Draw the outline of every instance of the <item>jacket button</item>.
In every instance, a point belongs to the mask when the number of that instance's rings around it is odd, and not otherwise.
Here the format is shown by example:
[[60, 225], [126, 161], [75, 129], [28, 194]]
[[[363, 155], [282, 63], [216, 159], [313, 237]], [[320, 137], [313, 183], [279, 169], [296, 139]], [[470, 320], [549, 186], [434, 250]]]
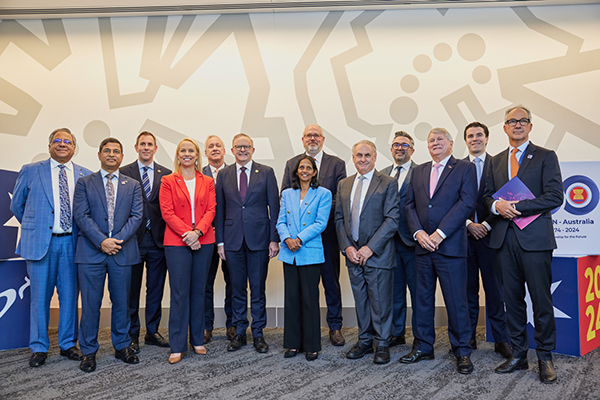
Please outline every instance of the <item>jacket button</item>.
[[307, 214], [310, 214], [310, 211], [307, 211]]
[[287, 211], [288, 215], [290, 212], [291, 211]]
[[303, 226], [307, 225], [305, 224], [307, 223], [303, 223]]
[[50, 226], [49, 229], [52, 229], [54, 227]]
[[432, 205], [428, 205], [428, 208], [432, 208]]

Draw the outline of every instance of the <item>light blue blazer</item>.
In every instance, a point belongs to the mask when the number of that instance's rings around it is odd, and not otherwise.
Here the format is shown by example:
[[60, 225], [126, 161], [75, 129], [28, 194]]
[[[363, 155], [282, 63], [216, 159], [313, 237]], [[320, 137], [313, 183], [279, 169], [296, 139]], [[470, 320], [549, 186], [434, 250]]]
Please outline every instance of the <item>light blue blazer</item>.
[[[21, 225], [21, 237], [15, 252], [26, 260], [37, 261], [41, 260], [47, 253], [52, 235], [52, 231], [54, 223], [54, 202], [51, 173], [50, 158], [46, 160], [25, 165], [21, 169], [16, 182], [11, 203], [11, 210]], [[75, 185], [79, 178], [92, 174], [90, 170], [73, 163]], [[72, 235], [74, 248], [78, 232], [77, 225], [73, 218]]]
[[[295, 262], [297, 266], [319, 264], [325, 262], [321, 234], [326, 228], [332, 204], [332, 195], [330, 191], [323, 187], [309, 189], [300, 205], [300, 189], [287, 189], [282, 192], [280, 211], [276, 227], [281, 239], [281, 247], [278, 259], [283, 262], [290, 264]], [[285, 244], [286, 238], [300, 238], [302, 242], [302, 247], [294, 253]]]

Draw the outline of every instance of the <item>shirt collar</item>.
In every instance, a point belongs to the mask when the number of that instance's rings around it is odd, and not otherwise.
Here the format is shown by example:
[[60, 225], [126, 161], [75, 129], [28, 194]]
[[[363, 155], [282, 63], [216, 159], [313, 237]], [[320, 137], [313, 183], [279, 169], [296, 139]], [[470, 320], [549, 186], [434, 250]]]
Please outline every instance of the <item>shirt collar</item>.
[[[451, 154], [445, 158], [438, 163], [442, 165], [442, 168], [446, 168], [445, 167], [448, 161], [451, 156]], [[432, 160], [432, 167], [433, 169], [433, 165], [437, 162], [433, 160]]]
[[[367, 180], [371, 180], [375, 171], [375, 168], [371, 170], [371, 171], [364, 175], [361, 176], [364, 176]], [[361, 175], [359, 173], [357, 173], [356, 178], [357, 180]]]
[[[405, 163], [401, 165], [400, 166], [402, 170], [408, 171], [412, 162], [411, 160], [410, 160]], [[395, 164], [394, 167], [394, 171], [398, 165], [399, 164]]]
[[486, 162], [485, 161], [487, 154], [485, 151], [484, 153], [477, 157], [473, 156], [474, 155], [469, 154], [469, 158], [472, 163], [475, 159], [475, 158], [479, 158], [482, 162]]
[[[108, 172], [102, 169], [100, 171], [103, 179], [109, 174]], [[118, 170], [112, 173], [117, 179], [118, 181], [119, 177], [119, 172]]]
[[[526, 149], [531, 141], [528, 140], [522, 144], [521, 145], [517, 147], [519, 152], [523, 153]], [[509, 152], [510, 154], [515, 147], [511, 146], [510, 145]]]
[[[318, 164], [320, 165], [321, 162], [323, 157], [323, 150], [322, 150], [313, 157], [317, 163]], [[305, 154], [312, 157], [310, 154], [306, 153]]]
[[[244, 166], [248, 172], [249, 171], [253, 168], [252, 167], [253, 161], [251, 160]], [[240, 170], [242, 166], [236, 162], [236, 170], [238, 171]]]
[[51, 166], [52, 169], [57, 168], [58, 168], [59, 165], [63, 165], [66, 167], [68, 171], [72, 171], [73, 169], [73, 164], [71, 160], [63, 164], [59, 163], [59, 162], [52, 158], [50, 158]]
[[154, 170], [154, 161], [153, 161], [148, 165], [147, 166], [143, 164], [143, 163], [138, 160], [137, 159], [138, 169], [143, 170], [144, 167], [148, 167], [149, 170]]

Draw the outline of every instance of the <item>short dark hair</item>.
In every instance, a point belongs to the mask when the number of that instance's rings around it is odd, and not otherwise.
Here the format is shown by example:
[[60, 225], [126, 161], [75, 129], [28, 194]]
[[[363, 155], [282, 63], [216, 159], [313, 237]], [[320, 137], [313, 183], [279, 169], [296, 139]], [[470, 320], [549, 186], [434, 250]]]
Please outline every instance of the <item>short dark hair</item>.
[[414, 141], [412, 137], [406, 132], [401, 130], [402, 131], [400, 131], [395, 132], [394, 140], [397, 137], [404, 137], [408, 139], [412, 148], [414, 148]]
[[293, 170], [292, 175], [292, 182], [291, 187], [294, 189], [300, 189], [300, 181], [297, 172], [299, 168], [300, 164], [303, 160], [309, 160], [313, 168], [317, 173], [312, 178], [310, 183], [310, 187], [315, 188], [319, 187], [319, 183], [317, 177], [318, 171], [315, 159], [311, 156], [304, 154], [298, 160]]
[[101, 142], [99, 146], [99, 153], [101, 153], [103, 148], [109, 143], [117, 143], [120, 147], [121, 153], [123, 153], [123, 147], [120, 141], [117, 139], [113, 137], [108, 137]]
[[464, 139], [466, 142], [466, 133], [468, 129], [477, 127], [482, 128], [486, 137], [489, 137], [489, 131], [488, 127], [484, 124], [480, 122], [475, 121], [467, 125], [464, 130]]
[[150, 136], [153, 138], [154, 142], [155, 145], [156, 143], [156, 138], [152, 133], [147, 131], [143, 131], [137, 136], [136, 141], [136, 145], [140, 144], [139, 143], [140, 138], [143, 136]]

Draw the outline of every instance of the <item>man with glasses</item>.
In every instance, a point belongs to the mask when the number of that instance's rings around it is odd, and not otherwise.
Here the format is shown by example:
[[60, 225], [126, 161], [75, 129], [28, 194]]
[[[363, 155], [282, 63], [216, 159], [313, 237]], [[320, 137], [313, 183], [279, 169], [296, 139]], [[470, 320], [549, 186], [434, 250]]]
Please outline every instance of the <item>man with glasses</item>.
[[[342, 179], [346, 178], [346, 170], [344, 160], [324, 152], [323, 147], [325, 140], [321, 127], [315, 124], [306, 126], [303, 133], [302, 142], [307, 154], [314, 158], [317, 165], [319, 184], [332, 192], [333, 198], [332, 209], [326, 229], [322, 234], [325, 258], [325, 262], [321, 266], [321, 281], [323, 285], [327, 307], [327, 314], [326, 319], [330, 330], [329, 337], [333, 346], [345, 346], [345, 340], [341, 332], [342, 324], [342, 315], [341, 292], [339, 280], [340, 272], [340, 253], [334, 220], [335, 201], [338, 184]], [[281, 191], [291, 187], [292, 179], [292, 172], [302, 154], [300, 154], [287, 161], [283, 178]]]
[[80, 179], [75, 187], [73, 212], [81, 233], [78, 238], [74, 261], [78, 264], [79, 281], [81, 292], [82, 315], [80, 325], [79, 340], [83, 357], [79, 368], [86, 373], [96, 370], [96, 354], [99, 348], [98, 337], [101, 305], [104, 292], [106, 276], [108, 274], [108, 287], [112, 304], [111, 311], [111, 335], [116, 358], [128, 364], [137, 364], [139, 360], [130, 347], [131, 339], [129, 334], [130, 318], [128, 307], [131, 282], [131, 266], [141, 262], [136, 233], [143, 219], [143, 201], [141, 185], [135, 179], [119, 173], [119, 167], [123, 158], [122, 144], [115, 138], [109, 137], [100, 143], [98, 155], [102, 167], [99, 171]]
[[[542, 383], [554, 383], [557, 379], [550, 351], [555, 350], [556, 332], [551, 292], [552, 276], [551, 263], [553, 250], [556, 246], [551, 215], [552, 210], [563, 204], [563, 187], [559, 163], [555, 152], [535, 145], [528, 139], [532, 128], [531, 111], [520, 105], [508, 109], [505, 114], [504, 130], [509, 140], [509, 148], [493, 157], [486, 178], [484, 204], [494, 216], [490, 235], [490, 247], [497, 250], [497, 255], [502, 271], [508, 327], [512, 348], [512, 357], [495, 369], [496, 373], [510, 373], [528, 368], [527, 353], [529, 345], [527, 330], [528, 324], [525, 283], [529, 292], [533, 308], [535, 332], [534, 336], [539, 367], [539, 377]], [[492, 196], [513, 177], [518, 177], [534, 195], [534, 199], [517, 201], [495, 200]], [[513, 218], [539, 215], [537, 218], [522, 229], [515, 225]]]
[[394, 242], [396, 254], [396, 265], [394, 269], [393, 308], [393, 321], [392, 334], [388, 341], [390, 347], [406, 343], [405, 332], [407, 308], [406, 293], [407, 285], [410, 291], [412, 310], [412, 328], [416, 327], [415, 296], [416, 285], [415, 264], [415, 242], [408, 227], [404, 207], [408, 185], [411, 179], [413, 169], [418, 165], [411, 160], [414, 150], [414, 140], [409, 134], [403, 131], [397, 131], [391, 146], [391, 152], [394, 164], [383, 169], [381, 173], [394, 177], [398, 183], [399, 215], [398, 228], [394, 236]]
[[76, 181], [81, 177], [91, 174], [91, 171], [72, 162], [77, 140], [68, 128], [55, 129], [50, 135], [48, 148], [51, 157], [43, 161], [24, 165], [18, 175], [11, 203], [11, 210], [22, 226], [21, 237], [17, 247], [16, 253], [26, 260], [31, 291], [30, 320], [30, 347], [32, 355], [28, 364], [32, 367], [39, 367], [45, 363], [50, 343], [48, 333], [50, 302], [56, 286], [59, 297], [60, 314], [58, 332], [60, 354], [72, 360], [79, 361], [81, 356], [76, 346], [78, 333], [77, 324], [77, 268], [74, 262], [74, 252], [78, 229], [72, 218], [73, 195]]
[[215, 224], [217, 251], [222, 260], [227, 260], [233, 292], [232, 306], [233, 310], [233, 324], [236, 328], [236, 334], [227, 346], [227, 351], [237, 351], [247, 343], [246, 332], [249, 325], [247, 317], [247, 287], [249, 283], [251, 294], [252, 335], [255, 350], [259, 353], [268, 353], [269, 347], [262, 334], [267, 322], [265, 288], [269, 259], [277, 256], [279, 249], [279, 238], [276, 228], [276, 224], [279, 212], [279, 199], [277, 183], [273, 169], [253, 161], [254, 148], [252, 139], [242, 132], [233, 138], [231, 151], [237, 163], [228, 166], [219, 173], [216, 189], [217, 206]]

